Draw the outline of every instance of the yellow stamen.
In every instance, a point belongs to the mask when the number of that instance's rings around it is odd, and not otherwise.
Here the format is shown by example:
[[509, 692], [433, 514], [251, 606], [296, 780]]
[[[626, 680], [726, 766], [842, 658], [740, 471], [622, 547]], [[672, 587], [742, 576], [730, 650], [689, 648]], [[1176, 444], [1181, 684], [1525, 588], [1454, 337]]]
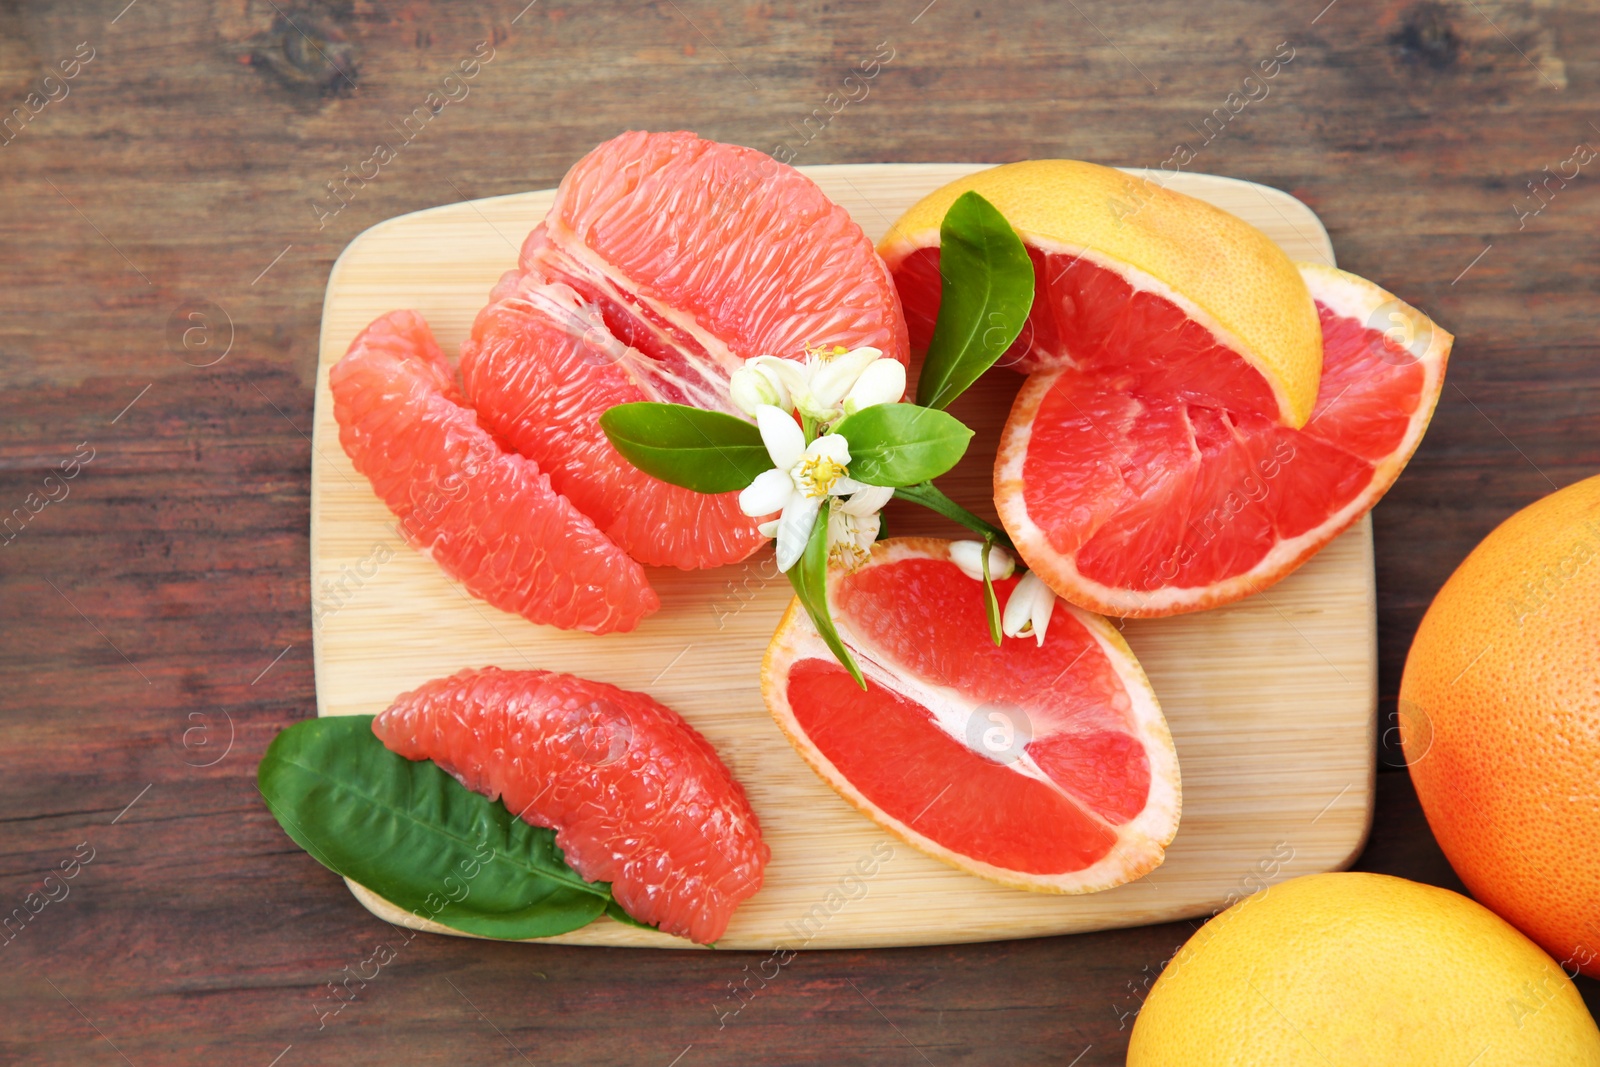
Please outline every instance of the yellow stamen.
[[848, 473], [848, 468], [823, 455], [807, 455], [801, 460], [798, 478], [808, 496], [819, 498], [827, 496], [838, 478]]

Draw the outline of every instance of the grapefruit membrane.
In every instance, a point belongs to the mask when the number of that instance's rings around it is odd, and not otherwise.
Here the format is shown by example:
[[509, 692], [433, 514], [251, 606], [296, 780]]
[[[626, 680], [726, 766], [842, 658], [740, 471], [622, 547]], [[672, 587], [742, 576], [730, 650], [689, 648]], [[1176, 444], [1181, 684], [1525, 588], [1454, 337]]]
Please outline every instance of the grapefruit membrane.
[[[774, 719], [801, 755], [841, 796], [886, 829], [939, 860], [1010, 887], [1048, 892], [1081, 893], [1107, 889], [1140, 877], [1159, 865], [1177, 827], [1181, 802], [1177, 755], [1154, 693], [1127, 644], [1103, 618], [1059, 602], [1044, 639], [1007, 639], [997, 648], [989, 638], [982, 583], [967, 577], [950, 557], [950, 542], [929, 538], [898, 538], [877, 542], [859, 570], [830, 569], [829, 602], [840, 634], [868, 679], [863, 692], [835, 659], [797, 601], [790, 605], [769, 647], [762, 666], [762, 691]], [[993, 583], [1002, 605], [1018, 582], [1007, 578]]]
[[729, 493], [707, 498], [640, 473], [612, 449], [597, 421], [607, 407], [631, 401], [663, 401], [740, 414], [728, 398], [728, 376], [749, 357], [767, 354], [798, 360], [813, 346], [874, 347], [903, 363], [908, 359], [904, 320], [888, 271], [857, 224], [807, 177], [759, 151], [700, 139], [692, 134], [629, 132], [602, 144], [567, 171], [548, 215], [523, 244], [518, 272], [503, 278], [461, 350], [466, 396], [494, 433], [548, 470], [557, 489], [566, 494], [633, 558], [645, 564], [694, 569], [741, 561], [765, 540]]

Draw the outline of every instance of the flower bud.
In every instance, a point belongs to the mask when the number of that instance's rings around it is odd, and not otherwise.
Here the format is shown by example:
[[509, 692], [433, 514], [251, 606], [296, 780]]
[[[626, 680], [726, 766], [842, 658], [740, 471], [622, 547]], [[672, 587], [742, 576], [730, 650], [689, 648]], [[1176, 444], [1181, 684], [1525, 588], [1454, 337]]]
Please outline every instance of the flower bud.
[[[983, 577], [982, 559], [985, 542], [970, 540], [952, 542], [949, 549], [950, 558], [966, 576], [980, 582]], [[1014, 572], [1015, 564], [1009, 552], [997, 545], [993, 545], [989, 552], [989, 572], [992, 581], [1008, 578]]]
[[843, 409], [847, 416], [864, 408], [882, 404], [898, 402], [904, 396], [906, 387], [906, 368], [896, 359], [881, 357], [866, 367], [844, 398]]
[[784, 410], [790, 408], [787, 392], [776, 376], [764, 368], [748, 364], [735, 370], [729, 379], [729, 392], [734, 405], [747, 414], [753, 416], [759, 406], [768, 405]]
[[1002, 632], [1009, 637], [1034, 636], [1041, 646], [1055, 605], [1056, 594], [1031, 570], [1023, 576], [1014, 588], [1004, 608], [1002, 623]]

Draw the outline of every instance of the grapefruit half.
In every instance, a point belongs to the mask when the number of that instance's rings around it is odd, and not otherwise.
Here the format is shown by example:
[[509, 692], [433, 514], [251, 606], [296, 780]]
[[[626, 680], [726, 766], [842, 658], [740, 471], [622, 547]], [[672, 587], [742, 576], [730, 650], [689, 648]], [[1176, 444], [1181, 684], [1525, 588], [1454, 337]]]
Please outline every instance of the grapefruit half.
[[[1055, 893], [1090, 893], [1137, 879], [1159, 865], [1179, 823], [1180, 787], [1176, 752], [1154, 693], [1127, 644], [1106, 620], [1059, 601], [1044, 640], [1006, 638], [998, 648], [990, 642], [981, 583], [968, 578], [950, 558], [948, 542], [927, 537], [878, 541], [859, 570], [829, 569], [829, 602], [841, 635], [869, 682], [864, 693], [830, 653], [797, 600], [789, 607], [767, 651], [762, 668], [762, 692], [779, 727], [814, 770], [842, 797], [889, 831], [921, 850], [970, 873], [1013, 887]], [[1017, 580], [994, 582], [1002, 606]]]
[[425, 320], [413, 311], [395, 311], [372, 322], [329, 373], [341, 445], [397, 518], [404, 537], [481, 600], [539, 623], [597, 633], [629, 630], [660, 605], [642, 570], [554, 488], [535, 462], [501, 447], [462, 401], [452, 373]]
[[1092, 610], [1127, 617], [1161, 616], [1219, 606], [1258, 592], [1282, 579], [1372, 507], [1396, 479], [1421, 440], [1440, 392], [1453, 337], [1418, 311], [1372, 283], [1332, 267], [1301, 265], [1321, 328], [1323, 359], [1316, 404], [1309, 420], [1299, 430], [1279, 422], [1270, 410], [1221, 403], [1182, 389], [1157, 390], [1102, 365], [1068, 366], [1031, 375], [1017, 395], [994, 464], [997, 513], [1026, 562], [1061, 596]]
[[926, 351], [940, 304], [939, 231], [945, 212], [960, 195], [974, 190], [991, 202], [1018, 232], [1034, 264], [1036, 294], [1028, 321], [1000, 363], [1025, 373], [1069, 367], [1120, 379], [1139, 392], [1182, 396], [1193, 402], [1258, 412], [1288, 426], [1302, 426], [1312, 413], [1320, 374], [1321, 342], [1316, 316], [1300, 274], [1285, 253], [1261, 231], [1223, 210], [1129, 173], [1080, 161], [1036, 159], [978, 171], [936, 190], [905, 212], [879, 245], [902, 299], [913, 351]]
[[692, 569], [740, 561], [765, 541], [732, 493], [707, 497], [654, 479], [634, 468], [612, 449], [598, 425], [599, 415], [611, 405], [635, 401], [673, 402], [740, 414], [728, 398], [727, 377], [747, 358], [764, 354], [801, 359], [807, 346], [873, 346], [904, 363], [908, 358], [904, 321], [889, 273], [858, 225], [808, 178], [757, 150], [700, 139], [692, 134], [629, 132], [602, 144], [573, 166], [561, 183], [550, 211], [522, 247], [519, 272], [503, 278], [462, 349], [462, 370], [467, 397], [493, 432], [549, 472], [553, 483], [638, 562]]
[[736, 906], [759, 889], [770, 853], [742, 788], [705, 739], [675, 713], [649, 696], [573, 676], [544, 671], [507, 671], [490, 667], [435, 680], [401, 696], [373, 721], [373, 731], [390, 750], [411, 760], [431, 759], [473, 791], [503, 800], [508, 810], [534, 825], [553, 829], [565, 859], [585, 880], [610, 882], [613, 897], [632, 918], [702, 944], [720, 938]]

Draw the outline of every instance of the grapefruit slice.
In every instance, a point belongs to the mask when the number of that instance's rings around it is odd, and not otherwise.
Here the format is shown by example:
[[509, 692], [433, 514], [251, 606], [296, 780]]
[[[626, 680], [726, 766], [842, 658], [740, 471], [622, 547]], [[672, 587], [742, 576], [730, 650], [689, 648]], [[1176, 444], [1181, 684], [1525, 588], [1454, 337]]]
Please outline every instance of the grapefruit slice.
[[480, 599], [535, 622], [596, 633], [629, 630], [660, 605], [641, 568], [552, 487], [535, 462], [501, 448], [462, 402], [449, 366], [421, 315], [399, 310], [373, 321], [329, 373], [342, 447], [397, 518], [405, 538]]
[[542, 671], [506, 671], [490, 667], [435, 680], [401, 696], [373, 721], [373, 731], [388, 749], [411, 760], [431, 759], [473, 791], [502, 800], [509, 810], [534, 825], [553, 829], [567, 863], [588, 881], [610, 881], [612, 896], [632, 918], [702, 944], [719, 939], [738, 904], [759, 890], [770, 853], [743, 790], [709, 743], [679, 716], [647, 695], [564, 674]]
[[889, 273], [858, 225], [802, 174], [756, 150], [699, 139], [691, 133], [629, 132], [597, 147], [566, 173], [547, 216], [523, 244], [519, 274], [504, 278], [462, 349], [462, 370], [467, 396], [494, 433], [549, 471], [553, 483], [637, 561], [691, 569], [737, 562], [766, 541], [737, 506], [737, 493], [708, 497], [654, 480], [617, 455], [598, 426], [598, 416], [612, 404], [646, 400], [687, 404], [739, 414], [727, 396], [727, 377], [748, 357], [765, 354], [800, 359], [808, 346], [872, 346], [903, 362], [908, 358], [904, 321]]
[[940, 304], [939, 229], [945, 213], [958, 196], [973, 189], [990, 201], [1017, 231], [1033, 260], [1036, 295], [1027, 323], [1000, 363], [1026, 373], [1072, 366], [1086, 373], [1118, 377], [1135, 392], [1180, 396], [1193, 403], [1256, 412], [1289, 426], [1302, 426], [1311, 415], [1320, 376], [1321, 342], [1316, 315], [1299, 272], [1281, 249], [1255, 227], [1209, 204], [1115, 169], [1070, 160], [1036, 160], [981, 170], [934, 191], [907, 211], [879, 244], [903, 303], [913, 351], [926, 351]]
[[[974, 874], [1015, 888], [1079, 894], [1106, 889], [1140, 877], [1159, 865], [1178, 825], [1181, 789], [1175, 749], [1154, 693], [1119, 632], [1099, 617], [1058, 601], [1044, 641], [1006, 638], [998, 648], [989, 641], [982, 584], [966, 576], [950, 558], [949, 541], [902, 537], [876, 543], [862, 568], [829, 570], [829, 600], [840, 633], [868, 679], [864, 693], [830, 653], [797, 600], [790, 605], [769, 647], [762, 668], [762, 692], [777, 723], [802, 756], [834, 790], [881, 826], [928, 854]], [[1009, 579], [993, 583], [1002, 605], [1017, 582]]]
[[1398, 476], [1420, 441], [1439, 395], [1453, 337], [1426, 317], [1371, 282], [1333, 268], [1301, 265], [1323, 333], [1322, 375], [1313, 416], [1297, 430], [1259, 410], [1208, 403], [1183, 390], [1155, 391], [1096, 367], [1067, 367], [1030, 376], [1018, 394], [1004, 430], [995, 465], [996, 507], [1024, 560], [1060, 595], [1091, 610], [1122, 616], [1160, 616], [1218, 606], [1257, 592], [1282, 579], [1372, 507]]

